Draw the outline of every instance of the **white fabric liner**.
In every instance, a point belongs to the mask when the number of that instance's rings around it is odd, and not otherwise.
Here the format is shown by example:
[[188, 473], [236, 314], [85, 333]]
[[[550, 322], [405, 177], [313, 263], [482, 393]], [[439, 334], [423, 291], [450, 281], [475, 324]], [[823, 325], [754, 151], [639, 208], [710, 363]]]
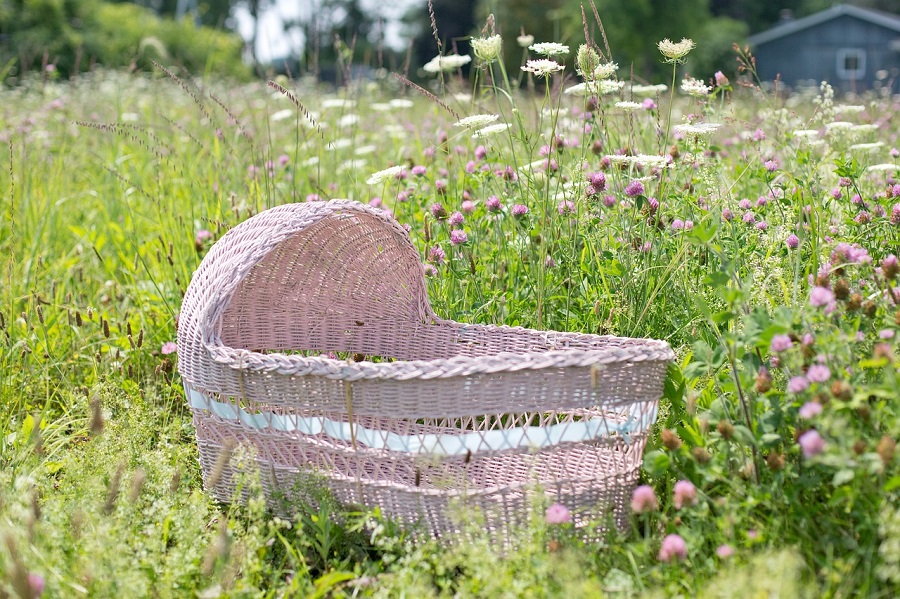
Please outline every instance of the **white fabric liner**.
[[394, 432], [372, 429], [323, 417], [309, 417], [287, 416], [270, 412], [251, 413], [231, 403], [220, 401], [184, 385], [191, 408], [208, 411], [225, 420], [236, 420], [253, 429], [269, 429], [313, 435], [324, 434], [337, 440], [358, 443], [370, 448], [399, 452], [436, 455], [459, 456], [482, 451], [500, 451], [521, 448], [539, 449], [569, 442], [583, 442], [618, 433], [630, 444], [630, 433], [648, 429], [656, 419], [656, 406], [642, 414], [642, 403], [632, 404], [628, 407], [626, 419], [594, 418], [539, 427], [531, 426], [457, 434], [402, 435]]

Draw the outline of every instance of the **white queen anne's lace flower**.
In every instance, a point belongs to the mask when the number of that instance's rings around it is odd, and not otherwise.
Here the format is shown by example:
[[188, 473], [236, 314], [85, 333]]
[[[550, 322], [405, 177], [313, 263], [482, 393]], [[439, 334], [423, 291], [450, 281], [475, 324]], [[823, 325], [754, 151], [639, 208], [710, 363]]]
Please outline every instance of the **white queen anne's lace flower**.
[[675, 43], [666, 38], [658, 43], [658, 50], [667, 58], [666, 62], [680, 61], [685, 56], [695, 47], [695, 43], [691, 39], [684, 38], [679, 42]]
[[684, 136], [697, 138], [710, 136], [719, 129], [721, 125], [717, 123], [701, 123], [699, 124], [679, 124], [674, 126], [673, 130], [684, 135]]
[[546, 56], [567, 55], [569, 52], [569, 46], [553, 42], [544, 42], [531, 45], [529, 49], [540, 55]]
[[615, 107], [628, 111], [640, 110], [644, 107], [641, 103], [630, 101], [620, 101], [615, 103]]
[[454, 126], [469, 128], [481, 128], [499, 119], [499, 115], [489, 114], [478, 114], [465, 117], [454, 123]]
[[532, 45], [534, 41], [534, 36], [530, 35], [522, 34], [516, 38], [518, 45], [523, 48], [526, 48]]
[[612, 76], [618, 68], [618, 64], [611, 62], [598, 65], [594, 70], [593, 73], [594, 78], [599, 80], [606, 79]]
[[444, 71], [452, 71], [461, 67], [471, 61], [471, 57], [467, 55], [449, 54], [451, 55], [437, 56], [422, 67], [426, 72], [434, 74]]
[[564, 66], [552, 60], [546, 59], [540, 59], [536, 60], [528, 60], [525, 66], [521, 67], [523, 71], [531, 73], [539, 77], [549, 77], [552, 73], [560, 71], [564, 69]]
[[501, 123], [492, 125], [476, 130], [471, 137], [476, 138], [483, 138], [498, 133], [505, 131], [510, 128], [510, 124], [506, 123]]
[[367, 184], [372, 185], [377, 185], [394, 178], [403, 171], [403, 167], [399, 165], [396, 165], [374, 173], [367, 179]]
[[500, 35], [493, 35], [486, 38], [472, 38], [471, 45], [474, 53], [476, 57], [485, 62], [489, 63], [498, 59], [502, 48], [502, 39]]
[[701, 81], [691, 77], [686, 77], [681, 84], [681, 90], [686, 93], [692, 96], [704, 96], [708, 95], [710, 91], [710, 87], [706, 85]]

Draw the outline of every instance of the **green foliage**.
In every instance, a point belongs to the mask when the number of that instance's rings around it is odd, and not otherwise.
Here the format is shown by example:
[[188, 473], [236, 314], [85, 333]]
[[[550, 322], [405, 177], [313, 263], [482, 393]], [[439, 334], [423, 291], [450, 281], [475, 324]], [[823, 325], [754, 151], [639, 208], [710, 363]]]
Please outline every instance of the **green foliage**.
[[[49, 594], [200, 596], [294, 595], [553, 596], [719, 596], [743, 587], [796, 596], [891, 596], [900, 563], [896, 537], [900, 466], [897, 457], [898, 265], [889, 254], [900, 245], [900, 189], [892, 183], [898, 159], [886, 144], [895, 110], [890, 100], [870, 96], [843, 106], [828, 88], [786, 100], [765, 95], [748, 78], [695, 97], [679, 93], [677, 66], [666, 74], [667, 93], [610, 88], [587, 98], [562, 92], [570, 84], [553, 79], [537, 93], [516, 91], [499, 63], [476, 65], [468, 89], [454, 72], [432, 88], [442, 104], [413, 95], [390, 78], [331, 92], [284, 83], [304, 108], [260, 83], [230, 88], [212, 79], [203, 89], [163, 73], [98, 72], [69, 83], [29, 76], [0, 97], [0, 246], [4, 283], [0, 288], [0, 579], [3, 593], [30, 594], [39, 575]], [[202, 489], [193, 430], [171, 351], [182, 294], [205, 251], [232, 226], [270, 206], [344, 196], [388, 208], [408, 229], [426, 270], [431, 302], [439, 315], [463, 321], [668, 339], [680, 358], [668, 371], [656, 425], [644, 454], [644, 499], [622, 528], [585, 541], [585, 530], [545, 523], [542, 492], [510, 551], [491, 540], [475, 514], [461, 513], [468, 537], [453, 546], [419, 542], [375, 510], [337, 505], [312, 475], [285, 497], [279, 518], [268, 510], [251, 450], [239, 445], [232, 462], [243, 499], [217, 506]], [[494, 114], [507, 128], [477, 132], [459, 125], [457, 115]], [[407, 173], [368, 185], [369, 174], [395, 164]]]
[[243, 79], [249, 77], [249, 69], [240, 61], [243, 43], [237, 35], [205, 27], [195, 27], [190, 20], [175, 21], [158, 17], [147, 9], [133, 4], [113, 4], [97, 0], [87, 0], [78, 2], [59, 0], [27, 0], [0, 13], [0, 31], [9, 37], [0, 48], [0, 62], [16, 61], [15, 71], [20, 74], [52, 65], [52, 77], [67, 77], [98, 65], [147, 70], [152, 68], [151, 60], [180, 65], [196, 74], [211, 73]]

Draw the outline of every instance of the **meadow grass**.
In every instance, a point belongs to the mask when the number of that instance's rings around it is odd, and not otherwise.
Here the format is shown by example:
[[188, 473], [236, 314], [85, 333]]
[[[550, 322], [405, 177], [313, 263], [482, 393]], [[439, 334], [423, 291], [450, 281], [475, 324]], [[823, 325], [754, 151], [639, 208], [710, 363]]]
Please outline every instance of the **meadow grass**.
[[[6, 163], [0, 171], [3, 282], [0, 288], [0, 594], [27, 596], [343, 596], [596, 596], [671, 595], [890, 596], [900, 583], [897, 361], [900, 187], [897, 183], [897, 103], [893, 97], [835, 98], [830, 86], [785, 98], [719, 80], [701, 97], [609, 79], [589, 82], [588, 95], [567, 92], [574, 80], [532, 78], [521, 93], [497, 63], [476, 63], [476, 86], [449, 71], [424, 95], [392, 76], [333, 91], [282, 79], [273, 85], [182, 80], [161, 71], [148, 76], [99, 71], [68, 85], [35, 79], [1, 93], [0, 126]], [[473, 541], [449, 546], [416, 542], [375, 511], [354, 511], [326, 502], [287, 521], [268, 514], [251, 468], [241, 482], [250, 499], [243, 504], [217, 505], [202, 489], [191, 419], [181, 391], [173, 345], [181, 297], [203, 255], [230, 227], [271, 206], [348, 197], [389, 210], [407, 229], [422, 258], [434, 310], [452, 320], [667, 339], [679, 354], [670, 374], [630, 528], [586, 544], [568, 524], [548, 524], [538, 507], [513, 552], [499, 551], [472, 523]]]

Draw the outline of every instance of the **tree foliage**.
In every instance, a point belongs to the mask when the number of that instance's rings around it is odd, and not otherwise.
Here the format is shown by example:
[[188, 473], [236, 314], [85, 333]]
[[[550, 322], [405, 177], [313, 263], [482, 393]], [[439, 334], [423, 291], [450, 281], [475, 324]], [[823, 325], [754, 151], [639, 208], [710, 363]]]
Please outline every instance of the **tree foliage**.
[[110, 3], [99, 0], [15, 0], [0, 4], [0, 64], [14, 63], [16, 72], [22, 72], [51, 65], [63, 78], [97, 64], [110, 67], [152, 68], [151, 59], [182, 66], [197, 73], [211, 72], [245, 78], [249, 73], [241, 58], [243, 43], [238, 36], [206, 27], [198, 27], [190, 20], [175, 21], [158, 17], [147, 9], [133, 4]]

